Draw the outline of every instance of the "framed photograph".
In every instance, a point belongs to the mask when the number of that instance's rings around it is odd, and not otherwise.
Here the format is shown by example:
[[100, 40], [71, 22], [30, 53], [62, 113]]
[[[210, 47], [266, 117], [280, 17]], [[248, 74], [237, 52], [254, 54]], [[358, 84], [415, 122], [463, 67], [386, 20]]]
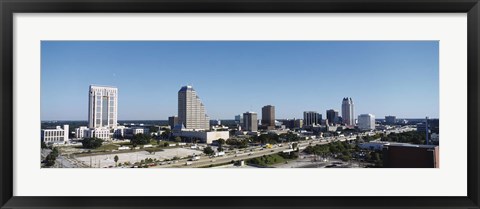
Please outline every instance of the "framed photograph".
[[373, 207], [410, 208], [479, 208], [478, 138], [479, 0], [453, 1], [321, 1], [165, 1], [40, 1], [0, 1], [2, 19], [1, 46], [2, 79], [0, 92], [2, 101], [0, 140], [1, 208], [215, 208], [369, 208]]

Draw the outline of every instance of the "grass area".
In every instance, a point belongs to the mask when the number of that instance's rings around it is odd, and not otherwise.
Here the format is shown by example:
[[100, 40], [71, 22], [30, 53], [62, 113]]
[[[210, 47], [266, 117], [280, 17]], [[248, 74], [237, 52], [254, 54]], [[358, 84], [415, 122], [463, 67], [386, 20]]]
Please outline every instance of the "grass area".
[[100, 147], [93, 150], [94, 151], [106, 151], [117, 150], [119, 146], [120, 145], [112, 144], [107, 144], [103, 145]]
[[286, 159], [281, 156], [278, 154], [273, 154], [271, 155], [265, 155], [261, 157], [254, 158], [247, 160], [247, 163], [262, 166], [275, 165], [273, 164], [285, 163]]
[[[159, 145], [157, 140], [150, 140], [152, 141], [148, 144], [155, 145]], [[161, 144], [163, 145], [162, 141]]]

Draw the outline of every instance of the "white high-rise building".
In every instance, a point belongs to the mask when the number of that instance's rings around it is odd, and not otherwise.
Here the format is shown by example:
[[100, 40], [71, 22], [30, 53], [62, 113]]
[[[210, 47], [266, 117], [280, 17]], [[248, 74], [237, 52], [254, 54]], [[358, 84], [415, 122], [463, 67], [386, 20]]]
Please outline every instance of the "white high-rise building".
[[354, 104], [351, 98], [343, 98], [342, 105], [342, 115], [343, 123], [347, 125], [348, 126], [355, 126], [354, 108]]
[[201, 101], [196, 92], [191, 86], [183, 86], [178, 93], [178, 123], [183, 125], [186, 129], [205, 130], [210, 130], [209, 118], [206, 114], [205, 106]]
[[374, 130], [375, 128], [375, 116], [371, 114], [362, 114], [358, 116], [358, 128], [361, 130]]
[[115, 128], [117, 125], [117, 117], [118, 89], [115, 87], [98, 86], [94, 85], [90, 85], [89, 92], [88, 128]]

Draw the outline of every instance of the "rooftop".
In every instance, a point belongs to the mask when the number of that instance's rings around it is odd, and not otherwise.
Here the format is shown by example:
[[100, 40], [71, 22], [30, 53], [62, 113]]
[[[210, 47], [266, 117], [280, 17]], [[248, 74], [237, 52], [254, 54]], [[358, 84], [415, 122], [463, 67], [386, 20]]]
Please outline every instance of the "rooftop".
[[421, 145], [405, 143], [388, 143], [390, 144], [385, 144], [386, 146], [399, 147], [409, 147], [426, 148], [434, 148], [438, 146], [439, 145]]
[[88, 87], [93, 88], [91, 87], [96, 88], [94, 87], [103, 88], [118, 88], [114, 86], [102, 85], [90, 84], [90, 86]]
[[182, 86], [180, 90], [179, 91], [194, 90], [192, 86], [188, 85], [186, 86]]

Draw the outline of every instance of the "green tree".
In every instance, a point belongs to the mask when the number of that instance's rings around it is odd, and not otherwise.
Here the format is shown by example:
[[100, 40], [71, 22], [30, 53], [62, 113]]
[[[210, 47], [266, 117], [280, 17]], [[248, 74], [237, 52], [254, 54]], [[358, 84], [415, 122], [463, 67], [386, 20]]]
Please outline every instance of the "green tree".
[[203, 152], [207, 155], [213, 155], [215, 153], [213, 149], [209, 146], [205, 148], [204, 148]]
[[292, 143], [292, 149], [296, 150], [298, 147], [298, 143]]
[[160, 127], [155, 126], [151, 126], [150, 128], [149, 126], [149, 132], [152, 133], [158, 132], [159, 128]]
[[139, 133], [140, 134], [136, 134], [131, 141], [133, 145], [142, 145], [150, 143], [151, 139], [149, 136]]
[[219, 146], [217, 149], [219, 152], [223, 151], [223, 149], [224, 151], [223, 146], [226, 142], [223, 138], [221, 138], [217, 140], [217, 142]]
[[165, 129], [163, 133], [162, 132], [161, 136], [163, 139], [168, 139], [171, 134], [171, 131], [169, 129]]
[[182, 141], [181, 137], [177, 136], [174, 138], [175, 143], [176, 142], [181, 142]]
[[47, 147], [46, 143], [42, 141], [41, 143], [41, 147], [42, 149], [46, 149]]
[[247, 148], [248, 147], [248, 143], [250, 143], [246, 140], [241, 140], [238, 146], [240, 147], [238, 148]]
[[222, 138], [221, 138], [217, 140], [218, 145], [221, 146], [225, 144], [226, 142], [226, 140]]
[[237, 145], [238, 140], [233, 138], [230, 138], [226, 140], [226, 144], [231, 145]]
[[98, 148], [102, 145], [103, 141], [102, 139], [96, 138], [85, 138], [82, 140], [82, 144], [83, 148], [90, 149], [94, 149]]
[[56, 157], [54, 158], [58, 157], [59, 153], [57, 146], [56, 148], [55, 146], [52, 150], [51, 154], [54, 156]]
[[117, 167], [117, 161], [118, 163], [119, 158], [116, 154], [114, 158], [115, 164]]
[[54, 165], [56, 160], [56, 157], [52, 152], [48, 155], [47, 156], [45, 160], [45, 163], [47, 167], [50, 167]]

